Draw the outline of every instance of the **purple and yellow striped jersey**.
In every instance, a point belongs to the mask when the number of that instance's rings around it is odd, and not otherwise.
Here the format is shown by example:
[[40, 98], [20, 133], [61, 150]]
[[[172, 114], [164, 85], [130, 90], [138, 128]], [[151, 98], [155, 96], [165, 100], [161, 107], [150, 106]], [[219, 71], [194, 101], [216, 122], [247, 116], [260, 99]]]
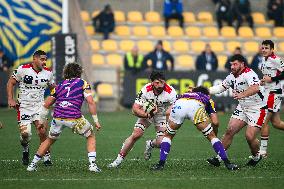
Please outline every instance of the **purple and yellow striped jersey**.
[[56, 118], [63, 118], [76, 119], [81, 117], [82, 116], [81, 111], [81, 107], [84, 100], [84, 91], [86, 90], [90, 90], [91, 88], [89, 84], [84, 80], [79, 78], [73, 78], [75, 79], [70, 79], [64, 80], [58, 84], [56, 88], [51, 91], [51, 97], [52, 95], [55, 99], [56, 98], [53, 117]]

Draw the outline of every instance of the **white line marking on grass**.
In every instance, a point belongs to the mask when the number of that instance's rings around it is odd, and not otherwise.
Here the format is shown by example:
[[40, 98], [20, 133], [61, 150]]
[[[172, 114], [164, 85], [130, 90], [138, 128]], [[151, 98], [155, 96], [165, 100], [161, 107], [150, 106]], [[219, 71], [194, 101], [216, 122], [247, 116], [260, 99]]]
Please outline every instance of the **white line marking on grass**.
[[[160, 178], [131, 178], [127, 177], [129, 178], [85, 178], [87, 179], [81, 178], [68, 178], [50, 179], [46, 178], [36, 179], [14, 178], [8, 178], [0, 179], [2, 181], [7, 181], [11, 182], [18, 181], [40, 181], [44, 182], [59, 181], [159, 181], [162, 179]], [[193, 180], [225, 180], [223, 179], [230, 180], [254, 180], [273, 179], [280, 180], [284, 179], [284, 177], [283, 176], [273, 177], [264, 177], [260, 176], [262, 177], [194, 177], [174, 178], [163, 178], [163, 180], [170, 181], [174, 181]]]

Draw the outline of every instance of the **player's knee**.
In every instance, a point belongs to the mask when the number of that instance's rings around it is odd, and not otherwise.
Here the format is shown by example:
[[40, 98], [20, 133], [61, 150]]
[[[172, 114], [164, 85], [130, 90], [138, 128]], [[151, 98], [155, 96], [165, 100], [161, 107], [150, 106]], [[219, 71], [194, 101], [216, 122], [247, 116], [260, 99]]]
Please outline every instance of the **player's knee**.
[[163, 137], [165, 134], [165, 132], [163, 131], [157, 131], [156, 134], [156, 138]]
[[26, 140], [24, 141], [28, 141], [26, 142], [30, 141], [32, 134], [31, 129], [31, 125], [29, 124], [25, 125], [20, 125], [19, 127], [20, 131], [20, 135], [21, 141]]
[[255, 136], [253, 133], [249, 132], [247, 132], [245, 136], [246, 136], [246, 140], [249, 142], [253, 141], [256, 137]]
[[142, 131], [143, 132], [144, 132], [146, 128], [144, 124], [140, 123], [136, 123], [134, 127], [134, 130], [138, 129]]
[[166, 133], [169, 135], [175, 135], [177, 131], [176, 129], [171, 128], [169, 124], [167, 124], [166, 129]]
[[203, 129], [202, 132], [205, 137], [208, 137], [210, 134], [213, 135], [212, 137], [216, 136], [215, 135], [213, 131], [212, 133], [213, 129], [213, 128], [211, 124], [212, 123], [208, 124], [208, 126]]

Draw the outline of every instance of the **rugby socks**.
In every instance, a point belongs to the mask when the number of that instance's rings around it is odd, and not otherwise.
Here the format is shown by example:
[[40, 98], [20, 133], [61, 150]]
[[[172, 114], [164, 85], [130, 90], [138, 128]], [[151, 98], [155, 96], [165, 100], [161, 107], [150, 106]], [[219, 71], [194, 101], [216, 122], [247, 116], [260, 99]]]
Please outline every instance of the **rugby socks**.
[[165, 162], [170, 151], [171, 145], [171, 139], [170, 139], [166, 137], [165, 136], [162, 140], [160, 147], [160, 163], [165, 163]]
[[96, 152], [89, 152], [88, 155], [89, 162], [90, 164], [94, 164], [96, 160]]
[[221, 142], [218, 138], [213, 138], [211, 141], [211, 143], [215, 152], [218, 154], [223, 161], [228, 161], [228, 158], [225, 150]]
[[46, 161], [50, 160], [51, 156], [50, 158], [50, 151], [47, 151], [43, 157], [43, 160]]
[[32, 164], [37, 164], [42, 158], [43, 157], [37, 154], [36, 153], [31, 163]]
[[21, 144], [23, 148], [23, 152], [29, 152], [29, 143], [25, 143], [22, 141], [21, 140]]
[[258, 151], [263, 152], [267, 152], [267, 148], [268, 144], [269, 136], [261, 136], [261, 139], [260, 150]]

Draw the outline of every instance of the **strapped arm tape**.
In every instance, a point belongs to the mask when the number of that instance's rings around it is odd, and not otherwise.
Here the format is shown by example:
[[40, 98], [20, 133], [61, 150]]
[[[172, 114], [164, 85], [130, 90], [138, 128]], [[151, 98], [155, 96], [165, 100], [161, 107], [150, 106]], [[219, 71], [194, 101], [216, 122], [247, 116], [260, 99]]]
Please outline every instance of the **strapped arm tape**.
[[219, 85], [213, 86], [209, 88], [210, 95], [211, 94], [218, 94], [223, 92], [227, 89], [221, 84]]
[[206, 137], [213, 131], [213, 127], [211, 126], [211, 122], [206, 128], [202, 130], [203, 135]]
[[142, 130], [144, 133], [145, 129], [145, 126], [144, 125], [140, 123], [136, 123], [134, 127], [134, 128], [138, 128]]
[[164, 136], [164, 131], [157, 131], [156, 133], [156, 137]]

